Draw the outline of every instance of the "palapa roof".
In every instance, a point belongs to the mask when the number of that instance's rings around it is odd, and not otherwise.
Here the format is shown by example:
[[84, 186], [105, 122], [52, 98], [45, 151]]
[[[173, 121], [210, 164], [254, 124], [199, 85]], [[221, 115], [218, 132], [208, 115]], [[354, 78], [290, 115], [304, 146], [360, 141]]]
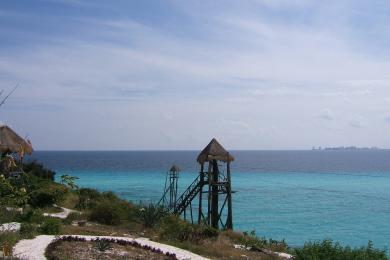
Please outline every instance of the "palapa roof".
[[31, 143], [27, 140], [21, 137], [16, 133], [9, 127], [5, 125], [1, 125], [3, 126], [0, 126], [0, 152], [7, 152], [7, 151], [19, 153], [19, 154], [23, 153], [31, 154], [33, 150]]
[[179, 172], [181, 170], [177, 165], [173, 165], [170, 170], [172, 172]]
[[208, 162], [213, 160], [217, 160], [221, 161], [226, 162], [234, 161], [234, 157], [230, 155], [230, 154], [214, 137], [209, 144], [203, 149], [199, 155], [198, 154], [197, 161], [201, 164], [205, 163], [203, 162]]

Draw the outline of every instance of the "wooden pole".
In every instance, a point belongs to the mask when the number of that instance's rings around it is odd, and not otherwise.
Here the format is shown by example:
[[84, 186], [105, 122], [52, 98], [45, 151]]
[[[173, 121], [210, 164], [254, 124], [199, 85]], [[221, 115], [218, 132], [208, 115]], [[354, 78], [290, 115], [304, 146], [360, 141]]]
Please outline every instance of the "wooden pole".
[[228, 229], [233, 229], [232, 212], [232, 202], [231, 185], [231, 181], [230, 164], [229, 153], [227, 153], [227, 177], [228, 181], [227, 188], [228, 209], [228, 214], [227, 218], [226, 227]]
[[204, 163], [201, 164], [200, 177], [200, 181], [201, 185], [199, 195], [199, 201], [198, 218], [198, 223], [200, 226], [201, 222], [201, 218], [203, 213], [202, 212], [202, 195], [203, 191], [204, 177]]
[[212, 166], [210, 161], [208, 164], [208, 205], [207, 220], [207, 224], [210, 225], [211, 225], [211, 220], [210, 216], [211, 212], [211, 181], [211, 170]]
[[218, 199], [218, 191], [219, 173], [218, 164], [216, 160], [213, 160], [212, 183], [212, 188], [211, 186], [212, 192], [211, 211], [211, 226], [214, 228], [218, 229], [219, 224], [218, 223], [219, 217], [218, 210], [219, 212]]

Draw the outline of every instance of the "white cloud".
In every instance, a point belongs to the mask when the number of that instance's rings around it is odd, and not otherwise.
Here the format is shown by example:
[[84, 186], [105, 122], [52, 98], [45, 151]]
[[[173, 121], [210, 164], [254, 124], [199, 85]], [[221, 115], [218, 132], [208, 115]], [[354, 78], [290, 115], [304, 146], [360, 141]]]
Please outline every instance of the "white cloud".
[[[244, 8], [236, 10], [225, 4], [221, 10], [212, 8], [199, 12], [182, 4], [177, 4], [186, 9], [183, 14], [191, 16], [193, 34], [186, 31], [167, 30], [157, 25], [142, 23], [131, 18], [107, 20], [78, 18], [81, 35], [41, 43], [28, 50], [0, 51], [0, 85], [9, 86], [20, 80], [21, 86], [3, 112], [5, 119], [21, 129], [30, 129], [40, 148], [70, 148], [79, 144], [68, 141], [88, 133], [92, 135], [82, 142], [84, 148], [97, 149], [93, 140], [108, 138], [107, 132], [116, 137], [99, 144], [103, 149], [128, 148], [193, 148], [214, 136], [229, 140], [229, 147], [252, 148], [310, 148], [317, 138], [325, 142], [351, 140], [356, 137], [349, 127], [360, 128], [365, 132], [367, 145], [377, 141], [372, 134], [382, 125], [374, 122], [374, 113], [387, 111], [390, 94], [388, 73], [390, 66], [388, 59], [356, 45], [347, 23], [337, 20], [339, 27], [333, 27], [322, 20], [328, 9], [312, 13], [307, 23], [301, 22], [306, 17], [298, 17], [291, 23], [261, 14], [256, 15]], [[271, 7], [284, 9], [286, 4], [297, 8], [316, 7], [309, 1], [263, 1], [258, 2]], [[325, 128], [319, 119], [342, 122], [337, 129], [333, 126]], [[34, 124], [37, 117], [53, 125], [44, 130]], [[67, 132], [57, 126], [76, 125], [80, 130]], [[62, 144], [48, 136], [64, 135]], [[246, 1], [244, 5], [251, 6], [254, 2]], [[92, 134], [90, 128], [101, 129]], [[342, 9], [347, 17], [350, 11]], [[333, 112], [337, 110], [337, 121]], [[102, 118], [108, 124], [102, 125]], [[124, 144], [117, 140], [127, 140]], [[202, 9], [201, 5], [193, 4]]]
[[334, 120], [334, 116], [330, 109], [323, 109], [319, 114], [318, 116], [320, 119], [327, 120], [331, 121]]
[[349, 121], [349, 125], [354, 128], [363, 128], [364, 126], [363, 122], [364, 120], [362, 116], [355, 116], [354, 118]]

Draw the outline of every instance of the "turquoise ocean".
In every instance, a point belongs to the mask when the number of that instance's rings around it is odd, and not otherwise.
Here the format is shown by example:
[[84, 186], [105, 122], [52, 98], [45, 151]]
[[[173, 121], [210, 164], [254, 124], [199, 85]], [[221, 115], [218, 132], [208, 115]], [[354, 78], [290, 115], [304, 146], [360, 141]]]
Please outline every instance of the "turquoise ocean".
[[[235, 229], [243, 231], [256, 230], [256, 235], [280, 240], [285, 239], [290, 246], [302, 246], [304, 242], [331, 238], [345, 245], [358, 246], [366, 245], [369, 239], [379, 248], [390, 247], [390, 150], [323, 151], [230, 151], [236, 160], [231, 164], [232, 174], [232, 189], [237, 192], [233, 194], [233, 220]], [[182, 169], [179, 180], [179, 193], [185, 189], [196, 177], [199, 171], [199, 166], [195, 160], [199, 151], [45, 151], [36, 151], [31, 159], [36, 159], [57, 172], [57, 178], [64, 173], [79, 177], [78, 184], [82, 187], [89, 187], [104, 191], [111, 190], [124, 199], [136, 202], [157, 202], [162, 195], [166, 173], [173, 164], [177, 164]]]

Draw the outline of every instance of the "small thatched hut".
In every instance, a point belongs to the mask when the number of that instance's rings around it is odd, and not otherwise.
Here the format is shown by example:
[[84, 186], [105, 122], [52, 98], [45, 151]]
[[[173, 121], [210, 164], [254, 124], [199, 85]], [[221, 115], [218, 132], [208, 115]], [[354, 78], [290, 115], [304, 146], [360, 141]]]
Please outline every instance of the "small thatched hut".
[[25, 139], [21, 137], [9, 127], [7, 125], [4, 125], [0, 126], [0, 152], [3, 153], [8, 153], [6, 152], [14, 153], [18, 153], [21, 158], [25, 155], [23, 154], [31, 154], [33, 151], [32, 145], [31, 145], [30, 141]]

